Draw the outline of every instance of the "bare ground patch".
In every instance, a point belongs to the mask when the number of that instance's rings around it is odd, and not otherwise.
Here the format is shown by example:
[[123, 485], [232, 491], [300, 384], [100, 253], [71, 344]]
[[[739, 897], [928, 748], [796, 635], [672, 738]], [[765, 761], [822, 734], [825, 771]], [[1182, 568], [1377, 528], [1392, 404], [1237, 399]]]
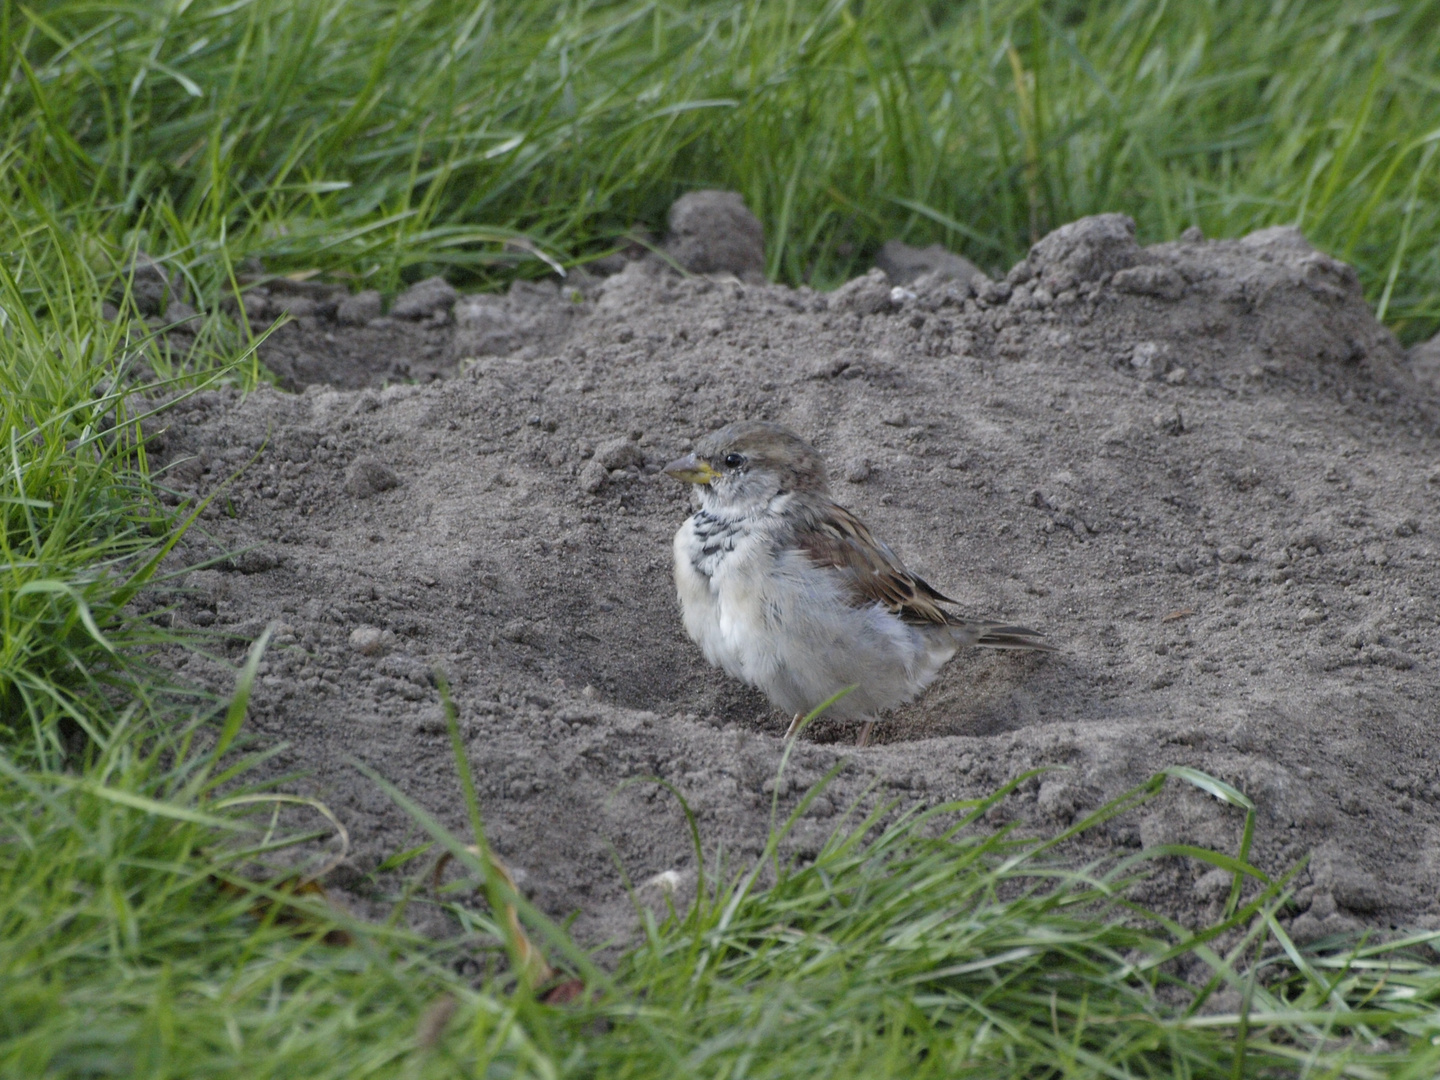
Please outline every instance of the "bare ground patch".
[[[1046, 238], [1004, 283], [922, 279], [899, 292], [878, 273], [829, 294], [674, 273], [654, 261], [632, 262], [611, 277], [437, 304], [406, 319], [317, 305], [272, 340], [266, 358], [298, 392], [210, 393], [173, 415], [164, 446], [177, 486], [200, 492], [255, 458], [203, 523], [216, 549], [247, 549], [226, 569], [194, 573], [177, 619], [225, 631], [235, 657], [266, 623], [280, 623], [252, 711], [251, 730], [348, 822], [363, 870], [414, 834], [406, 818], [346, 762], [365, 760], [459, 830], [465, 822], [430, 670], [451, 679], [494, 843], [540, 904], [593, 939], [625, 931], [630, 908], [611, 848], [635, 883], [667, 870], [694, 872], [688, 837], [674, 799], [628, 777], [663, 776], [696, 808], [707, 846], [756, 853], [764, 842], [785, 717], [705, 664], [680, 627], [670, 576], [669, 539], [688, 511], [687, 493], [657, 470], [701, 432], [740, 416], [783, 420], [825, 453], [842, 497], [923, 576], [977, 614], [1042, 628], [1063, 651], [1051, 657], [961, 655], [926, 696], [881, 727], [881, 747], [855, 752], [848, 732], [821, 725], [795, 756], [781, 809], [842, 756], [851, 764], [796, 832], [796, 851], [816, 850], [849, 799], [915, 803], [978, 795], [1031, 767], [1056, 767], [1010, 799], [1004, 814], [1049, 829], [1171, 763], [1196, 766], [1242, 787], [1259, 805], [1256, 861], [1274, 871], [1314, 851], [1292, 930], [1305, 940], [1367, 922], [1413, 923], [1440, 918], [1440, 740], [1437, 736], [1440, 452], [1434, 411], [1346, 268], [1281, 228], [1240, 240], [1137, 247], [1125, 218], [1082, 220]], [[1175, 791], [1088, 842], [1096, 853], [1171, 841], [1235, 847], [1240, 817], [1197, 792]], [[1147, 900], [1199, 919], [1224, 901], [1195, 867], [1175, 865], [1155, 876]], [[221, 687], [227, 676], [197, 658], [185, 673]]]

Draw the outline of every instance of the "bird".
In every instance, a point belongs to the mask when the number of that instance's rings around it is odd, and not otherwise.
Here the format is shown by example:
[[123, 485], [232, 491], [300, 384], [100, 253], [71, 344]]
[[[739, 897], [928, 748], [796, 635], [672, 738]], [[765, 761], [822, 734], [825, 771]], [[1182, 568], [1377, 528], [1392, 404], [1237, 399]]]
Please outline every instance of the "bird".
[[869, 746], [879, 714], [917, 697], [962, 646], [1053, 652], [1040, 633], [1022, 626], [968, 620], [945, 608], [956, 603], [906, 568], [896, 554], [831, 495], [823, 458], [810, 443], [779, 423], [749, 419], [727, 425], [697, 440], [692, 452], [664, 465], [665, 474], [693, 486], [697, 508], [673, 537], [674, 577], [685, 629], [709, 663], [763, 692], [776, 707], [794, 716], [785, 738], [793, 738], [808, 714], [847, 687], [849, 692], [830, 705], [826, 715], [860, 724], [857, 746]]

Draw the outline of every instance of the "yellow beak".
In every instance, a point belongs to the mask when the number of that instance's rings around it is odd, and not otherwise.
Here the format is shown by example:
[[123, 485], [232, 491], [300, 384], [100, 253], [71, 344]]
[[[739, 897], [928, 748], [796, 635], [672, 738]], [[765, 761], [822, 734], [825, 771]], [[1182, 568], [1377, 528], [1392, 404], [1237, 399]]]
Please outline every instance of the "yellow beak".
[[692, 453], [669, 463], [663, 468], [665, 473], [680, 481], [695, 484], [708, 484], [722, 475], [707, 463], [699, 459]]

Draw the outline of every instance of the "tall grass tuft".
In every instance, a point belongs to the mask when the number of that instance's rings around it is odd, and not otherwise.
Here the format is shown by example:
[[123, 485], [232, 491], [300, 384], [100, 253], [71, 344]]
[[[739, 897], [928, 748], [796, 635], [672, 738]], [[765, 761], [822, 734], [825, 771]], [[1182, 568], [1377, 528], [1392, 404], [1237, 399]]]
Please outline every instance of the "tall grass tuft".
[[146, 680], [135, 678], [134, 653], [156, 640], [154, 624], [129, 609], [176, 537], [169, 514], [150, 496], [142, 417], [144, 399], [132, 394], [127, 369], [138, 356], [119, 339], [124, 327], [101, 319], [98, 282], [83, 260], [66, 256], [67, 238], [46, 221], [25, 229], [9, 214], [9, 257], [0, 263], [0, 388], [0, 436], [4, 440], [0, 479], [0, 723], [8, 746], [27, 740], [32, 754], [52, 763], [64, 755], [66, 730], [103, 744], [107, 726], [131, 697], [146, 695]]
[[546, 269], [536, 250], [576, 259], [603, 252], [636, 226], [663, 232], [665, 206], [684, 189], [714, 184], [740, 190], [765, 223], [772, 276], [826, 286], [864, 269], [881, 240], [943, 241], [990, 270], [1004, 270], [1044, 231], [1088, 212], [1127, 211], [1148, 240], [1171, 239], [1190, 224], [1222, 237], [1277, 223], [1299, 225], [1318, 245], [1357, 264], [1371, 302], [1409, 340], [1440, 324], [1440, 172], [1440, 54], [1432, 47], [1438, 0], [1380, 6], [1360, 0], [1205, 0], [1187, 5], [986, 0], [954, 5], [830, 0], [495, 4], [462, 0], [222, 0], [123, 6], [57, 0], [37, 7], [7, 7], [0, 28], [0, 160], [8, 191], [28, 190], [62, 211], [89, 210], [85, 225], [108, 241], [185, 262], [207, 296], [225, 287], [249, 255], [280, 271], [322, 270], [388, 289], [438, 268], [482, 282]]

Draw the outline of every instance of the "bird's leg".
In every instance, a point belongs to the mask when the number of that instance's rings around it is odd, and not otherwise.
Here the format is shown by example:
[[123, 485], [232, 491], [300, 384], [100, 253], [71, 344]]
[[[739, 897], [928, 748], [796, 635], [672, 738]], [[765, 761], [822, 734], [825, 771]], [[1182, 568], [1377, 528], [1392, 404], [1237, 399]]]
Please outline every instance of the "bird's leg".
[[869, 747], [875, 726], [875, 720], [863, 722], [857, 738], [856, 746], [862, 748]]
[[784, 737], [787, 740], [793, 738], [796, 734], [804, 718], [805, 714], [797, 713], [790, 724]]

